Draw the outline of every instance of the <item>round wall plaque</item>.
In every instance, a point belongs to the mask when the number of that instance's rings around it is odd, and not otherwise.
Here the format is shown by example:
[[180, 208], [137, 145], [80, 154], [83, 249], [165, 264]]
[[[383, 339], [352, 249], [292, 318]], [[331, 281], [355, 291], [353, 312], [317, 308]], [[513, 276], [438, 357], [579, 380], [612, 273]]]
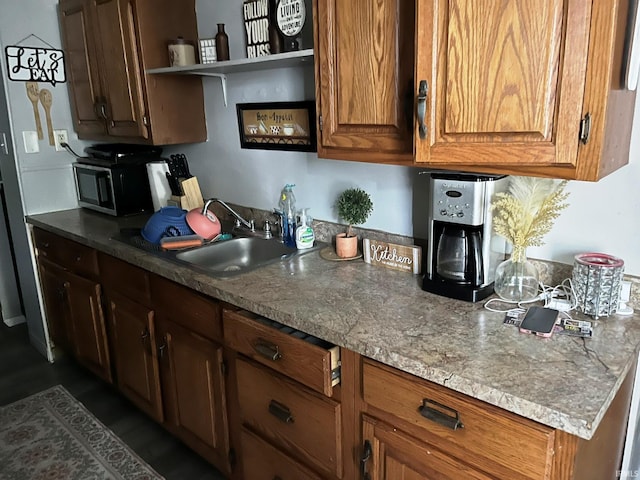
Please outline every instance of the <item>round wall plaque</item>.
[[286, 36], [293, 37], [297, 35], [302, 31], [306, 18], [306, 12], [304, 0], [280, 0], [277, 4], [276, 18], [279, 30]]

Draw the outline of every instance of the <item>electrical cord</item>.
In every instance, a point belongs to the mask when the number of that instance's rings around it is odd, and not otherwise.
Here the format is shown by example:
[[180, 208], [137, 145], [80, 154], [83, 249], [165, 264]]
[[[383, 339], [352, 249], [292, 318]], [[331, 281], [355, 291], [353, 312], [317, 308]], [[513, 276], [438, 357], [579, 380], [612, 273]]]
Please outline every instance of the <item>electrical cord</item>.
[[62, 147], [69, 153], [73, 155], [74, 157], [78, 158], [79, 156], [69, 145], [69, 144], [65, 142], [61, 142], [60, 145]]
[[[543, 306], [547, 308], [554, 308], [554, 301], [563, 300], [568, 303], [568, 307], [561, 310], [557, 308], [560, 312], [565, 314], [569, 318], [571, 318], [567, 312], [574, 310], [577, 305], [575, 292], [570, 278], [566, 278], [559, 285], [553, 286], [544, 285], [541, 281], [539, 284], [540, 293], [533, 299], [525, 301], [511, 301], [500, 298], [493, 298], [484, 303], [484, 308], [490, 311], [498, 313], [512, 314], [516, 315], [525, 312], [528, 304], [539, 302], [543, 302]], [[506, 309], [492, 306], [496, 303], [506, 304], [515, 306]]]

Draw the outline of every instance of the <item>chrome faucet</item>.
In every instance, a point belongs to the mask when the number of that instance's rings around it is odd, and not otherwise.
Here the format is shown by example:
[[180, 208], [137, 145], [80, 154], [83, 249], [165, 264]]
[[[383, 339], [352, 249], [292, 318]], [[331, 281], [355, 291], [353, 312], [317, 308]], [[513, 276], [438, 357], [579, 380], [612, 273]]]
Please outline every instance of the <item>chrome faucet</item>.
[[234, 217], [234, 230], [254, 236], [261, 237], [267, 239], [272, 237], [269, 221], [265, 221], [264, 229], [256, 231], [254, 219], [246, 220], [222, 200], [214, 198], [206, 200], [203, 209], [203, 214], [205, 214], [212, 203], [218, 203]]

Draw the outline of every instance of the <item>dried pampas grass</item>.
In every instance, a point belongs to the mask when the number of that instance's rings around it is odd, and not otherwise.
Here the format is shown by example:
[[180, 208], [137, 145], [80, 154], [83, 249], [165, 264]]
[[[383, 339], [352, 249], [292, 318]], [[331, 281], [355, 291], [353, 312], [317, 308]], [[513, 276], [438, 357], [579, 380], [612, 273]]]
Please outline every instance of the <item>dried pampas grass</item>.
[[540, 246], [544, 244], [542, 239], [551, 229], [555, 220], [568, 205], [565, 201], [569, 195], [564, 191], [567, 181], [532, 177], [512, 176], [510, 180], [510, 184], [507, 192], [497, 193], [494, 197], [491, 207], [494, 213], [493, 223], [495, 232], [504, 237], [513, 245], [512, 259], [517, 262], [524, 258], [526, 248], [530, 246]]

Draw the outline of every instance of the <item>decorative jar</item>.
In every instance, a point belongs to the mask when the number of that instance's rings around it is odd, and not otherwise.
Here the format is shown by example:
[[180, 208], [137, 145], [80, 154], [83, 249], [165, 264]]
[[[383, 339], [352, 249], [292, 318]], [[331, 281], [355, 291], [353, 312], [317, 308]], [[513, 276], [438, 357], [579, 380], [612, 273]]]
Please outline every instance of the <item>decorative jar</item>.
[[226, 61], [230, 59], [229, 52], [229, 42], [227, 33], [225, 31], [225, 24], [217, 24], [218, 31], [215, 37], [216, 49], [216, 55], [218, 61]]

